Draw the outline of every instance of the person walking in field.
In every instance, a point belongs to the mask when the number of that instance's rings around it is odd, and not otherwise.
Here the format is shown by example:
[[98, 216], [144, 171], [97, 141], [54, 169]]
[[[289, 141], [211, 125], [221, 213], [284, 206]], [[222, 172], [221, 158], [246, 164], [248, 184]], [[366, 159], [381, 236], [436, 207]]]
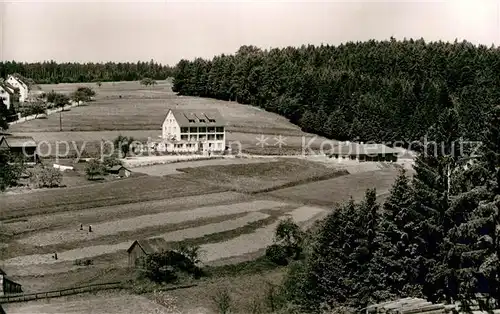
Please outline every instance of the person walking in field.
[[92, 232], [92, 228], [90, 224], [89, 227], [89, 232]]
[[83, 230], [83, 224], [80, 224], [80, 230]]
[[55, 260], [57, 260], [58, 259], [57, 254], [55, 251], [54, 256]]

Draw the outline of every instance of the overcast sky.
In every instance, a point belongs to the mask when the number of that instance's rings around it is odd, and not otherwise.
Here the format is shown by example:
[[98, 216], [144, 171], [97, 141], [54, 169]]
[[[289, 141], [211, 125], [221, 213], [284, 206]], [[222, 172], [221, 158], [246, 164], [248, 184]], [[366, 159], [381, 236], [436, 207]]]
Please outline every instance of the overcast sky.
[[234, 53], [241, 45], [250, 44], [264, 48], [326, 43], [336, 45], [343, 42], [372, 39], [387, 39], [392, 36], [398, 39], [422, 37], [428, 41], [441, 40], [452, 41], [456, 38], [487, 45], [500, 43], [499, 0], [401, 1], [348, 1], [300, 2], [228, 1], [224, 2], [204, 1], [163, 1], [159, 2], [121, 1], [0, 1], [0, 60], [39, 61], [52, 59], [59, 62], [73, 61], [88, 62], [153, 60], [173, 65], [183, 58], [208, 57], [223, 53]]

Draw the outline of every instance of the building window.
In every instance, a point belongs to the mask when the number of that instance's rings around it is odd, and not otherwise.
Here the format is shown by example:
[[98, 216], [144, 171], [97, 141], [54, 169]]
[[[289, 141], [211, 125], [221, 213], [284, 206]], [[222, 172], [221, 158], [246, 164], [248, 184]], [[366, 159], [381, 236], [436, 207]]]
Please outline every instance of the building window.
[[189, 119], [189, 123], [195, 123], [195, 120], [193, 119]]
[[210, 124], [211, 123], [215, 123], [216, 121], [213, 119], [209, 119]]
[[216, 132], [220, 132], [220, 133], [224, 132], [224, 127], [216, 127]]
[[197, 133], [197, 128], [195, 127], [190, 127], [189, 130], [190, 133]]
[[223, 140], [224, 139], [224, 135], [222, 134], [217, 134], [216, 137], [217, 140]]
[[199, 127], [199, 132], [202, 133], [206, 133], [206, 127]]
[[215, 132], [215, 127], [208, 127], [208, 132], [213, 132], [211, 133]]
[[185, 127], [181, 127], [181, 133], [188, 133], [189, 128]]
[[181, 135], [181, 140], [188, 140], [188, 135]]
[[202, 123], [206, 123], [205, 119], [199, 119], [199, 122]]

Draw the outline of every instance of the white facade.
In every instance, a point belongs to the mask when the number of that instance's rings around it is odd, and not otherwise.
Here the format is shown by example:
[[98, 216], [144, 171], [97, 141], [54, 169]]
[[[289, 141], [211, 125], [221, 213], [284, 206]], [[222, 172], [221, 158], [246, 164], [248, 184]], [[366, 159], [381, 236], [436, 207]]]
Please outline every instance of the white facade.
[[15, 87], [19, 89], [20, 96], [19, 98], [19, 102], [24, 102], [27, 100], [28, 96], [29, 89], [27, 85], [19, 79], [13, 76], [14, 75], [9, 75], [6, 81], [6, 82]]
[[[207, 152], [220, 152], [224, 151], [226, 147], [225, 128], [223, 122], [214, 122], [212, 126], [209, 122], [205, 123], [199, 121], [189, 119], [188, 123], [185, 122], [179, 123], [174, 113], [170, 109], [162, 125], [162, 136], [163, 142], [157, 148], [158, 151], [176, 152], [194, 152], [198, 151]], [[203, 117], [203, 113], [199, 113], [198, 116]]]
[[175, 118], [172, 111], [169, 111], [163, 123], [162, 128], [162, 138], [165, 140], [180, 140], [180, 127]]
[[3, 101], [3, 102], [7, 107], [7, 109], [9, 109], [11, 105], [11, 96], [8, 90], [2, 86], [0, 84], [0, 97]]

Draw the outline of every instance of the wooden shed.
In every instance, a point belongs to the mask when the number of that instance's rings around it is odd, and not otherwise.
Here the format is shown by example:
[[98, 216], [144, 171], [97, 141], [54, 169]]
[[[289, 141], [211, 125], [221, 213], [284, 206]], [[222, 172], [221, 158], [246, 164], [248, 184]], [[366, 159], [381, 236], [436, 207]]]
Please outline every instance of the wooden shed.
[[116, 165], [118, 166], [114, 166], [107, 169], [108, 173], [116, 175], [122, 178], [125, 177], [129, 177], [131, 173], [132, 172], [128, 169], [121, 165]]
[[0, 271], [0, 296], [11, 294], [19, 293], [23, 293], [21, 284], [15, 282], [7, 278], [6, 274], [1, 268]]
[[127, 251], [128, 255], [128, 264], [131, 268], [140, 266], [138, 263], [138, 259], [142, 257], [150, 254], [157, 253], [171, 249], [166, 240], [162, 238], [152, 238], [150, 239], [138, 240], [134, 241], [130, 247]]
[[355, 160], [363, 162], [364, 161], [391, 162], [396, 162], [398, 159], [399, 152], [396, 150], [382, 144], [368, 144], [352, 142], [343, 142], [332, 148], [328, 154], [330, 158], [335, 158], [340, 160], [345, 159]]
[[35, 164], [39, 162], [39, 158], [37, 148], [37, 144], [32, 137], [17, 136], [5, 135], [0, 135], [0, 149], [8, 150], [14, 157], [22, 158], [24, 162], [28, 165]]

